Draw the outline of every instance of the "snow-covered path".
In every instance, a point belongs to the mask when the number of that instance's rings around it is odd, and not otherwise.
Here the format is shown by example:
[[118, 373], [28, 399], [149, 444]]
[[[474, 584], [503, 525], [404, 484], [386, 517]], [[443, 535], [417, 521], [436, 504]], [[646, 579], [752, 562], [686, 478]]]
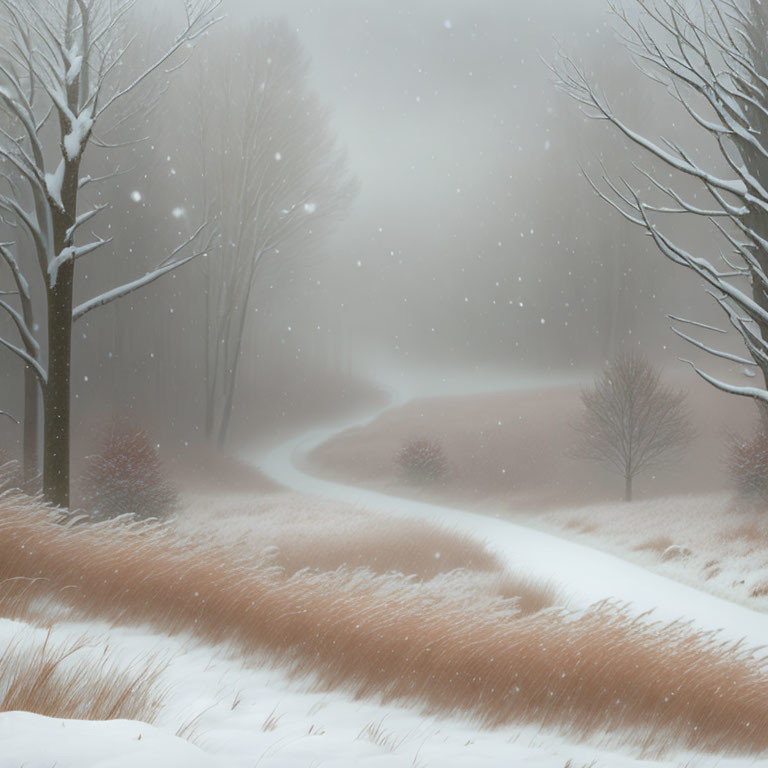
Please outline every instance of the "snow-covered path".
[[[565, 592], [572, 607], [584, 607], [609, 597], [629, 604], [638, 613], [653, 610], [654, 617], [669, 621], [683, 618], [703, 629], [721, 631], [725, 637], [736, 639], [745, 638], [750, 645], [762, 646], [768, 636], [768, 616], [657, 574], [620, 558], [584, 545], [502, 519], [389, 495], [317, 477], [302, 468], [302, 459], [316, 447], [342, 431], [370, 423], [387, 410], [404, 404], [409, 398], [402, 389], [395, 389], [388, 405], [346, 421], [313, 429], [250, 459], [266, 474], [288, 488], [305, 494], [407, 517], [432, 521], [480, 538], [515, 571], [555, 584]], [[530, 389], [531, 379], [507, 382], [505, 388]], [[549, 386], [562, 386], [564, 380], [551, 380]], [[478, 388], [471, 387], [464, 394], [478, 394]], [[482, 391], [492, 391], [493, 383], [489, 383]], [[439, 394], [461, 394], [455, 389]]]

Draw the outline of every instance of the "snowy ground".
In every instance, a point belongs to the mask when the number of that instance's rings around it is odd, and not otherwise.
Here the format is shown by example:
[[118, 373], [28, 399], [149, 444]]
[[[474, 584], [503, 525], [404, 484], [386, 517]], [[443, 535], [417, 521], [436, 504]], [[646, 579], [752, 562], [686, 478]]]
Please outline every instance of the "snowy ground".
[[[588, 766], [611, 768], [674, 766], [736, 768], [759, 764], [751, 759], [727, 759], [682, 753], [668, 755], [662, 760], [645, 760], [599, 744], [578, 744], [532, 727], [507, 727], [492, 731], [479, 730], [470, 723], [456, 719], [425, 717], [412, 710], [357, 701], [339, 691], [325, 693], [313, 690], [310, 682], [297, 682], [269, 665], [244, 667], [223, 649], [214, 650], [185, 639], [163, 637], [138, 630], [117, 629], [99, 625], [61, 624], [53, 631], [53, 641], [81, 636], [84, 630], [108, 640], [112, 658], [128, 664], [156, 651], [171, 661], [161, 681], [168, 697], [156, 726], [127, 721], [99, 723], [50, 719], [19, 712], [0, 714], [0, 768], [216, 768], [350, 768], [354, 766], [397, 768], [492, 768], [522, 765], [555, 768]], [[0, 646], [5, 646], [22, 632], [41, 641], [45, 633], [10, 621], [0, 621]], [[98, 640], [92, 649], [80, 651], [101, 659], [102, 647]]]
[[564, 589], [573, 607], [584, 607], [609, 597], [629, 602], [638, 613], [653, 610], [657, 618], [668, 620], [686, 619], [705, 629], [721, 631], [730, 638], [745, 638], [752, 644], [760, 646], [768, 635], [768, 616], [650, 571], [615, 555], [504, 519], [389, 495], [317, 477], [302, 469], [304, 456], [339, 431], [370, 422], [378, 416], [378, 412], [342, 425], [330, 425], [304, 434], [259, 457], [253, 458], [268, 476], [286, 487], [308, 495], [408, 517], [437, 522], [481, 539], [514, 570], [522, 571], [539, 580], [550, 581]]
[[[246, 667], [225, 648], [211, 649], [190, 639], [165, 637], [144, 631], [104, 626], [60, 623], [54, 627], [54, 640], [88, 635], [109, 642], [112, 657], [124, 665], [156, 652], [171, 660], [161, 680], [167, 697], [156, 727], [125, 721], [99, 723], [51, 720], [23, 713], [0, 714], [0, 768], [125, 768], [140, 765], [144, 768], [250, 766], [264, 768], [348, 768], [353, 765], [421, 768], [526, 765], [556, 768], [588, 766], [720, 766], [726, 768], [765, 764], [752, 759], [673, 753], [656, 762], [618, 748], [607, 737], [603, 743], [575, 744], [552, 733], [529, 727], [484, 731], [458, 719], [428, 717], [414, 710], [354, 700], [342, 691], [320, 692], [307, 680], [296, 680], [265, 662]], [[312, 477], [297, 467], [303, 454], [347, 424], [336, 424], [305, 434], [264, 455], [253, 458], [270, 477], [299, 494], [442, 523], [483, 539], [512, 566], [565, 587], [572, 605], [585, 605], [610, 596], [631, 602], [637, 611], [654, 608], [657, 616], [669, 619], [685, 618], [702, 627], [721, 630], [729, 637], [746, 637], [751, 644], [761, 644], [768, 635], [768, 616], [676, 581], [627, 560], [565, 538], [500, 519], [392, 497]], [[41, 632], [11, 621], [0, 621], [0, 648], [9, 643], [21, 631], [41, 636]], [[92, 649], [79, 652], [102, 655], [99, 643]], [[237, 525], [248, 525], [245, 514]]]
[[639, 502], [606, 504], [536, 513], [525, 518], [527, 524], [586, 545], [613, 553], [655, 572], [759, 611], [768, 611], [768, 523], [763, 512], [738, 503], [732, 493], [697, 496], [678, 496]]

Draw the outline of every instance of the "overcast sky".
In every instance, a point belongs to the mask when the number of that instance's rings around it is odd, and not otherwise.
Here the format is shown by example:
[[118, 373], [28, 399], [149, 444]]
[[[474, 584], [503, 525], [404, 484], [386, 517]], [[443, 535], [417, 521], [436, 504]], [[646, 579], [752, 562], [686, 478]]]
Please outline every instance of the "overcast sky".
[[[358, 335], [364, 343], [400, 353], [413, 341], [409, 354], [462, 355], [491, 359], [516, 354], [520, 307], [525, 303], [526, 322], [550, 319], [537, 333], [572, 332], [587, 347], [558, 272], [566, 264], [577, 282], [595, 282], [578, 264], [600, 264], [612, 253], [644, 247], [629, 227], [614, 237], [615, 216], [595, 205], [599, 221], [584, 219], [583, 201], [592, 195], [579, 175], [579, 163], [589, 163], [599, 150], [600, 126], [582, 120], [575, 105], [557, 91], [545, 62], [554, 60], [559, 44], [596, 68], [598, 80], [620, 99], [632, 66], [617, 46], [607, 0], [260, 0], [228, 0], [229, 18], [285, 17], [294, 26], [311, 59], [311, 81], [320, 99], [332, 109], [334, 127], [360, 185], [360, 194], [329, 246], [330, 259], [303, 265], [300, 275], [333, 287], [298, 298], [293, 285], [281, 296], [271, 293], [272, 310], [287, 313], [286, 325], [316, 327], [312, 302], [327, 303], [317, 310], [336, 334]], [[653, 115], [653, 104], [630, 88], [626, 101], [646, 116]], [[611, 232], [595, 243], [595, 231], [603, 229], [603, 218]], [[544, 338], [526, 339], [535, 346], [544, 345]], [[577, 310], [596, 316], [594, 305]], [[551, 274], [540, 265], [552, 262]]]

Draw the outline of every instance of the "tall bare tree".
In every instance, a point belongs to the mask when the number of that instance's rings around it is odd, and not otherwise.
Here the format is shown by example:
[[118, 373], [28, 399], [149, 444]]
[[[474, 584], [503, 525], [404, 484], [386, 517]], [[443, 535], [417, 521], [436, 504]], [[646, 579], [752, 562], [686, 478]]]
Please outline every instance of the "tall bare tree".
[[656, 466], [658, 462], [684, 446], [693, 437], [685, 404], [685, 394], [662, 383], [660, 372], [638, 352], [620, 354], [606, 366], [592, 387], [583, 391], [581, 396], [585, 411], [582, 421], [576, 426], [581, 436], [575, 455], [599, 462], [623, 476], [625, 481], [625, 501], [631, 501], [634, 477], [639, 473]]
[[228, 28], [225, 39], [211, 40], [198, 60], [190, 99], [198, 109], [191, 126], [200, 164], [194, 177], [200, 180], [197, 198], [215, 220], [221, 236], [216, 256], [206, 259], [207, 278], [206, 401], [205, 431], [222, 445], [230, 426], [244, 339], [261, 265], [267, 260], [287, 261], [298, 254], [311, 254], [317, 251], [323, 235], [352, 198], [356, 186], [347, 173], [345, 155], [338, 147], [330, 126], [330, 117], [308, 86], [309, 63], [296, 33], [286, 22], [262, 21], [242, 30]]
[[[70, 468], [70, 405], [72, 325], [91, 311], [141, 289], [202, 253], [190, 247], [199, 239], [202, 228], [144, 275], [74, 306], [75, 275], [78, 262], [111, 241], [97, 236], [81, 239], [86, 225], [91, 226], [106, 205], [94, 202], [82, 213], [79, 205], [87, 190], [112, 176], [93, 178], [80, 172], [88, 145], [115, 148], [104, 140], [104, 131], [130, 116], [116, 113], [154, 74], [162, 72], [176, 52], [196, 41], [216, 20], [213, 15], [222, 0], [184, 0], [185, 20], [177, 37], [160, 53], [137, 72], [126, 72], [122, 62], [133, 41], [126, 35], [126, 21], [136, 0], [0, 0], [5, 32], [0, 43], [0, 104], [13, 120], [11, 128], [0, 133], [0, 159], [4, 164], [1, 177], [9, 190], [0, 196], [0, 208], [12, 214], [34, 244], [36, 265], [47, 322], [46, 336], [47, 360], [29, 351], [44, 347], [29, 319], [6, 302], [2, 308], [11, 315], [22, 341], [21, 345], [0, 337], [0, 343], [14, 353], [36, 375], [43, 393], [44, 431], [43, 491], [48, 500], [63, 507], [69, 504]], [[15, 277], [29, 288], [31, 281], [21, 269]], [[20, 188], [27, 187], [30, 204], [26, 206]]]
[[[27, 331], [36, 328], [35, 313], [30, 287], [14, 254], [12, 243], [0, 243], [0, 257], [8, 267], [12, 276], [14, 289], [2, 293], [7, 297], [16, 296], [19, 309], [14, 308], [4, 297], [0, 302], [0, 308], [10, 316], [18, 330], [21, 344], [24, 351], [29, 358], [40, 363], [41, 348], [34, 334]], [[24, 486], [32, 491], [39, 469], [40, 384], [36, 370], [31, 363], [24, 361], [24, 402], [22, 464]]]
[[[724, 334], [728, 331], [690, 318], [670, 315], [675, 333], [691, 345], [712, 356], [760, 371], [761, 381], [749, 386], [723, 381], [691, 363], [698, 374], [720, 390], [768, 404], [768, 6], [760, 0], [704, 0], [692, 4], [681, 0], [631, 0], [632, 15], [620, 6], [612, 7], [620, 23], [622, 40], [649, 81], [662, 87], [680, 104], [693, 132], [710, 143], [716, 152], [703, 154], [699, 145], [686, 147], [671, 139], [644, 135], [615, 112], [610, 102], [572, 58], [562, 54], [556, 69], [561, 87], [581, 104], [586, 114], [606, 122], [648, 157], [647, 166], [638, 168], [643, 184], [657, 195], [651, 198], [634, 183], [604, 174], [601, 185], [590, 180], [597, 193], [617, 209], [627, 221], [643, 229], [666, 258], [692, 272], [707, 285], [706, 289], [746, 349], [741, 355], [707, 342], [706, 334]], [[710, 228], [718, 244], [708, 253], [692, 252], [663, 229], [671, 217], [686, 217]]]

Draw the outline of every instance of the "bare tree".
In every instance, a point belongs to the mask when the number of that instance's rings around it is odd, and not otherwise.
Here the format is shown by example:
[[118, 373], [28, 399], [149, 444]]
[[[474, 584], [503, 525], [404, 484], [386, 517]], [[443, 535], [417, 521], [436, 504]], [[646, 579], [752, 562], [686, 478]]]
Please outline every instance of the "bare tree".
[[686, 445], [692, 436], [683, 392], [674, 390], [662, 383], [660, 372], [639, 353], [625, 353], [618, 356], [605, 367], [592, 388], [583, 391], [581, 398], [586, 411], [577, 428], [581, 436], [575, 455], [602, 463], [625, 478], [625, 501], [631, 501], [633, 481], [637, 474], [654, 466], [663, 458]]
[[[581, 104], [586, 114], [608, 123], [649, 158], [646, 168], [637, 168], [643, 181], [658, 197], [652, 200], [635, 184], [603, 174], [602, 186], [589, 179], [597, 193], [617, 209], [627, 221], [643, 229], [665, 257], [695, 274], [738, 335], [747, 354], [735, 354], [700, 339], [702, 334], [726, 334], [727, 330], [688, 318], [670, 315], [676, 335], [708, 355], [761, 371], [762, 381], [754, 386], [730, 383], [691, 365], [701, 377], [720, 390], [768, 404], [768, 137], [768, 6], [760, 0], [703, 0], [695, 4], [676, 0], [632, 0], [633, 15], [616, 5], [613, 9], [621, 25], [621, 39], [649, 80], [665, 89], [681, 106], [693, 131], [711, 144], [715, 152], [703, 153], [700, 146], [684, 147], [674, 140], [643, 135], [616, 113], [605, 95], [590, 81], [582, 67], [563, 54], [556, 68], [560, 86]], [[692, 219], [713, 230], [714, 253], [693, 253], [662, 229], [671, 216]]]
[[[26, 331], [36, 328], [35, 314], [30, 287], [13, 252], [12, 243], [0, 244], [0, 259], [5, 262], [12, 276], [14, 289], [0, 293], [8, 297], [16, 295], [20, 311], [15, 308], [4, 298], [0, 302], [0, 308], [10, 316], [18, 330], [22, 347], [29, 358], [39, 363], [41, 350], [35, 335]], [[30, 363], [24, 361], [24, 400], [22, 466], [23, 479], [25, 487], [31, 489], [39, 470], [40, 384], [36, 370]]]
[[305, 255], [316, 252], [323, 234], [352, 198], [356, 186], [347, 174], [345, 158], [330, 129], [330, 115], [308, 88], [308, 61], [295, 31], [285, 22], [263, 21], [242, 30], [227, 29], [226, 39], [212, 40], [198, 59], [190, 100], [197, 105], [193, 140], [200, 166], [195, 176], [202, 183], [196, 197], [215, 219], [221, 236], [216, 256], [206, 259], [207, 280], [206, 399], [205, 431], [223, 445], [229, 429], [244, 338], [260, 267], [266, 259], [289, 260], [299, 252]]
[[[107, 143], [104, 131], [115, 126], [115, 114], [153, 74], [161, 73], [177, 51], [190, 45], [217, 21], [212, 15], [222, 0], [184, 0], [185, 20], [177, 37], [154, 59], [137, 72], [126, 73], [123, 60], [133, 41], [125, 36], [127, 18], [136, 0], [0, 0], [4, 31], [0, 47], [0, 105], [14, 121], [10, 129], [0, 132], [0, 159], [4, 164], [0, 178], [9, 190], [0, 196], [0, 207], [14, 217], [35, 245], [35, 260], [47, 322], [47, 361], [29, 351], [42, 348], [36, 327], [7, 302], [1, 307], [12, 317], [22, 341], [20, 345], [0, 337], [0, 343], [18, 356], [37, 378], [43, 394], [44, 430], [43, 492], [48, 500], [63, 507], [69, 504], [70, 470], [70, 405], [72, 325], [88, 313], [154, 282], [204, 252], [191, 248], [201, 235], [202, 227], [145, 275], [74, 306], [75, 273], [78, 262], [111, 241], [97, 236], [81, 240], [85, 226], [91, 226], [106, 205], [92, 201], [85, 212], [79, 212], [79, 204], [89, 189], [115, 174], [95, 179], [80, 172], [88, 145], [114, 149], [116, 145]], [[29, 288], [31, 279], [19, 269], [18, 279]], [[26, 186], [31, 202], [27, 206], [19, 189]], [[117, 115], [117, 125], [126, 122], [131, 113]]]

